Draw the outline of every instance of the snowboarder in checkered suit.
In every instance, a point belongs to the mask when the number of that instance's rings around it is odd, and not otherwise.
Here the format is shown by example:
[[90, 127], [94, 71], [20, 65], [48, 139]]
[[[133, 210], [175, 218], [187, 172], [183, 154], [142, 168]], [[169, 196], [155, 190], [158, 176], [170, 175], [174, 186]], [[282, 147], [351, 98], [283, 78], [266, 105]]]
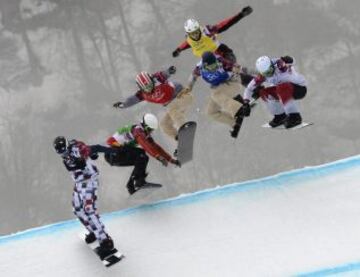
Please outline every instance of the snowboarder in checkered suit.
[[114, 249], [114, 242], [105, 230], [104, 225], [101, 221], [98, 213], [96, 204], [97, 200], [97, 191], [99, 184], [98, 176], [99, 176], [98, 170], [91, 160], [97, 158], [97, 154], [91, 154], [90, 147], [81, 141], [73, 140], [68, 141], [64, 136], [58, 136], [55, 139], [53, 144], [56, 152], [62, 157], [65, 168], [69, 171], [74, 182], [74, 187], [72, 203], [74, 213], [89, 232], [85, 239], [86, 243], [91, 243], [98, 239], [101, 251], [105, 252]]

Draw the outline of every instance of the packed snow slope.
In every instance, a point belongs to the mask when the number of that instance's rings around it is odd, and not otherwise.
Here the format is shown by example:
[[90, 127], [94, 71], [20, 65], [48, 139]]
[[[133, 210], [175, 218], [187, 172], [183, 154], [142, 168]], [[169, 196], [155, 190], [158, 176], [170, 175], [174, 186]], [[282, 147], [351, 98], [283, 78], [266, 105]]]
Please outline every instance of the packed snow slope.
[[84, 229], [75, 221], [68, 221], [12, 235], [0, 237], [0, 268], [1, 276], [62, 276], [119, 276], [126, 277], [195, 276], [291, 276], [295, 275], [320, 276], [336, 273], [350, 275], [360, 274], [360, 155], [325, 165], [287, 172], [274, 176], [198, 192], [196, 193], [109, 214], [103, 216], [108, 230], [114, 239], [117, 246], [126, 256], [125, 260], [110, 268], [105, 268], [77, 235]]

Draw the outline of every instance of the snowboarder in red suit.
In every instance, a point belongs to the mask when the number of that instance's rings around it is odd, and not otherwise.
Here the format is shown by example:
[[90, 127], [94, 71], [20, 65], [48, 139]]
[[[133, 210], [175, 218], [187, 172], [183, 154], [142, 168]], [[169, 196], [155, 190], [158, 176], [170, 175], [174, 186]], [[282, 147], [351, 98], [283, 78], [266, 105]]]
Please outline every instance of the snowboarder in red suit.
[[174, 140], [177, 140], [178, 130], [186, 121], [186, 114], [193, 101], [193, 97], [188, 88], [184, 88], [180, 83], [168, 80], [171, 74], [175, 74], [176, 70], [175, 66], [170, 66], [167, 70], [155, 72], [154, 74], [150, 74], [147, 72], [141, 72], [136, 77], [136, 82], [139, 88], [135, 95], [130, 96], [122, 102], [117, 102], [112, 105], [116, 108], [122, 109], [130, 107], [144, 101], [162, 105], [166, 107], [166, 112], [160, 122], [160, 124], [162, 131]]

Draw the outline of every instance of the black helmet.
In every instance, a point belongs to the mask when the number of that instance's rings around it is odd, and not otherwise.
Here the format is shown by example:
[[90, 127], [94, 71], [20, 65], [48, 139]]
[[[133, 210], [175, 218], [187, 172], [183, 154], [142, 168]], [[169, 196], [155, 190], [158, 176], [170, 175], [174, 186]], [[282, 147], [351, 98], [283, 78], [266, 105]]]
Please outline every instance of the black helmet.
[[216, 57], [212, 52], [206, 51], [208, 52], [204, 52], [202, 56], [202, 62], [204, 66], [210, 65], [216, 63], [217, 61]]
[[53, 143], [54, 148], [55, 150], [58, 154], [62, 154], [67, 150], [68, 142], [66, 138], [62, 136], [57, 136], [59, 137], [56, 137]]

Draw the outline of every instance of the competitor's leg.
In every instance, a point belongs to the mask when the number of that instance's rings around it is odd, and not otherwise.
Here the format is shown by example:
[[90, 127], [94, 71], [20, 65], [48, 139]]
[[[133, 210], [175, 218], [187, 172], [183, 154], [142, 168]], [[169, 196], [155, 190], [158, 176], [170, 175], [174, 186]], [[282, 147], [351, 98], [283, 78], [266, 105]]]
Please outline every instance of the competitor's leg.
[[221, 108], [222, 112], [228, 114], [232, 117], [235, 118], [235, 117], [239, 110], [241, 106], [241, 104], [237, 101], [233, 99], [240, 90], [240, 85], [236, 82], [229, 82], [219, 86], [215, 89], [214, 90], [211, 95], [211, 99]]
[[225, 113], [223, 113], [221, 108], [210, 96], [210, 98], [208, 101], [207, 108], [206, 112], [209, 117], [216, 121], [230, 126], [231, 127], [233, 127], [235, 124], [235, 119], [229, 115]]
[[293, 95], [294, 91], [294, 87], [292, 83], [283, 83], [276, 86], [276, 93], [279, 99], [282, 104], [286, 114], [295, 113], [299, 113], [299, 111], [294, 99]]
[[269, 88], [264, 88], [259, 91], [259, 94], [265, 103], [269, 111], [273, 116], [273, 119], [268, 124], [272, 127], [276, 127], [283, 124], [286, 117], [286, 115], [283, 107], [276, 93], [276, 87], [267, 87]]
[[186, 122], [186, 114], [190, 107], [193, 102], [193, 97], [191, 93], [181, 92], [180, 92], [179, 96], [174, 99], [168, 106], [168, 113], [173, 123], [173, 127], [177, 130]]
[[73, 195], [72, 200], [73, 212], [86, 229], [91, 233], [93, 232], [93, 231], [89, 223], [84, 211], [83, 206], [83, 201], [81, 193], [81, 189], [82, 183], [76, 183], [74, 187]]
[[97, 211], [96, 203], [97, 201], [97, 195], [98, 181], [96, 177], [92, 179], [88, 180], [86, 188], [82, 190], [83, 205], [83, 209], [88, 222], [95, 236], [100, 243], [105, 240], [109, 238], [108, 234], [105, 232], [105, 228], [103, 224]]
[[[284, 108], [285, 112], [287, 115], [287, 117], [284, 123], [285, 128], [290, 128], [295, 126], [301, 124], [302, 120], [299, 110], [296, 103], [294, 99], [295, 88], [294, 84], [290, 83], [283, 83], [276, 86], [276, 92]], [[306, 89], [307, 88], [303, 87], [304, 89], [299, 88], [297, 89], [298, 95], [296, 96], [300, 97], [304, 97], [306, 93]]]
[[160, 126], [163, 132], [170, 137], [175, 140], [177, 133], [177, 129], [173, 126], [175, 125], [172, 119], [169, 114], [169, 113], [168, 109], [165, 115], [161, 120], [160, 122]]
[[120, 166], [134, 166], [134, 169], [128, 181], [127, 186], [128, 191], [132, 194], [135, 190], [135, 186], [139, 186], [144, 183], [146, 176], [146, 170], [149, 158], [143, 149], [129, 146], [119, 147], [115, 160], [113, 160], [113, 165]]
[[132, 154], [134, 158], [134, 168], [127, 185], [128, 190], [130, 194], [134, 193], [139, 188], [144, 185], [147, 174], [146, 175], [146, 170], [149, 159], [144, 150], [139, 148], [134, 148], [133, 154]]

